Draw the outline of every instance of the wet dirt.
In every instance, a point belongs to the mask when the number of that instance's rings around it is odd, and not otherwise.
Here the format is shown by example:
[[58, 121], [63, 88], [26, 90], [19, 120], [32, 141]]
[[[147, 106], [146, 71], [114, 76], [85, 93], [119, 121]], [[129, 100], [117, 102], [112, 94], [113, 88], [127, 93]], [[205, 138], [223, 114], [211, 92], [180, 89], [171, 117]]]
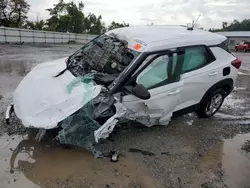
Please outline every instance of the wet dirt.
[[[35, 65], [44, 61], [65, 57], [80, 47], [63, 45], [51, 46], [12, 46], [5, 45], [0, 47], [0, 96], [0, 138], [0, 187], [7, 188], [50, 188], [106, 187], [124, 187], [128, 188], [153, 187], [187, 188], [192, 187], [219, 187], [229, 188], [247, 187], [249, 183], [249, 178], [250, 153], [243, 149], [249, 139], [250, 127], [250, 77], [247, 73], [250, 61], [250, 56], [244, 54], [245, 62], [237, 81], [235, 90], [225, 101], [220, 111], [213, 117], [209, 119], [198, 119], [194, 113], [173, 119], [168, 126], [157, 126], [148, 128], [130, 122], [124, 129], [116, 129], [112, 135], [112, 139], [107, 140], [98, 146], [102, 151], [110, 151], [117, 148], [121, 154], [117, 163], [111, 163], [109, 158], [101, 159], [95, 159], [91, 153], [82, 149], [67, 149], [52, 145], [52, 141], [38, 143], [24, 135], [20, 135], [21, 128], [20, 123], [14, 122], [10, 127], [4, 123], [4, 113], [7, 106], [11, 101], [11, 94], [26, 73]], [[155, 155], [143, 155], [146, 151]], [[128, 152], [132, 148], [139, 152]]]
[[225, 140], [223, 147], [222, 169], [225, 171], [225, 182], [228, 187], [236, 187], [234, 188], [241, 187], [249, 187], [250, 183], [249, 174], [250, 176], [250, 153], [248, 153], [241, 147], [244, 147], [246, 143], [250, 140], [250, 134], [245, 134], [241, 135], [237, 135], [232, 139]]
[[[14, 187], [33, 187], [34, 184], [38, 187], [104, 187], [107, 185], [118, 187], [124, 187], [130, 184], [136, 184], [145, 187], [155, 187], [154, 181], [144, 172], [138, 171], [137, 164], [132, 161], [134, 161], [132, 156], [127, 155], [120, 158], [119, 163], [110, 163], [109, 159], [96, 160], [92, 154], [82, 149], [65, 149], [53, 147], [47, 143], [38, 143], [31, 139], [29, 139], [19, 136], [10, 137], [5, 135], [0, 138], [1, 149], [0, 150], [1, 155], [0, 162], [0, 167], [5, 170], [1, 172], [1, 178], [0, 182], [5, 188]], [[7, 144], [5, 140], [9, 140]]]

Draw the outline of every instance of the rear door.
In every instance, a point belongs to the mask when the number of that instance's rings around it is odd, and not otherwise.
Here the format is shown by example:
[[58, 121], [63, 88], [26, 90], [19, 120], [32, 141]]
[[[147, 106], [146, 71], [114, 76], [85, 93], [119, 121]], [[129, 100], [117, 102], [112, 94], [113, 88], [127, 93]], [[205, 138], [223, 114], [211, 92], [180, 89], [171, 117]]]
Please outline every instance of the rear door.
[[167, 124], [174, 110], [180, 99], [180, 94], [182, 90], [183, 86], [183, 82], [179, 78], [177, 69], [176, 64], [177, 59], [171, 54], [155, 54], [148, 57], [143, 64], [149, 63], [149, 66], [143, 67], [135, 77], [135, 81], [137, 84], [141, 84], [148, 89], [151, 95], [151, 98], [147, 100], [142, 100], [132, 95], [128, 95], [123, 97], [123, 103], [126, 107], [134, 112], [138, 116], [145, 116], [145, 114], [150, 117], [149, 121], [145, 124], [149, 126], [157, 124]]
[[[184, 52], [183, 59], [183, 65], [181, 69], [181, 80], [184, 85], [180, 96], [180, 100], [176, 110], [180, 110], [194, 105], [198, 104], [203, 96], [209, 88], [221, 79], [220, 75], [221, 71], [219, 67], [214, 64], [215, 58], [209, 48], [201, 45], [202, 46], [196, 46], [181, 48]], [[220, 66], [220, 63], [217, 64]]]

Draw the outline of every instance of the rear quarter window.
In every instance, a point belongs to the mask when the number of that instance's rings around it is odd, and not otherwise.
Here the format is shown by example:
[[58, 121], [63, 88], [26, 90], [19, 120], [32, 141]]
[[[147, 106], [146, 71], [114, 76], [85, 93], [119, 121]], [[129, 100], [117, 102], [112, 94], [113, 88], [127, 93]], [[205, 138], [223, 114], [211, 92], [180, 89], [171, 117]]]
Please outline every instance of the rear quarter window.
[[193, 47], [189, 47], [185, 49], [185, 51], [183, 65], [181, 73], [185, 73], [196, 70], [205, 66], [215, 60], [215, 58], [212, 53], [207, 50], [205, 46], [197, 46]]

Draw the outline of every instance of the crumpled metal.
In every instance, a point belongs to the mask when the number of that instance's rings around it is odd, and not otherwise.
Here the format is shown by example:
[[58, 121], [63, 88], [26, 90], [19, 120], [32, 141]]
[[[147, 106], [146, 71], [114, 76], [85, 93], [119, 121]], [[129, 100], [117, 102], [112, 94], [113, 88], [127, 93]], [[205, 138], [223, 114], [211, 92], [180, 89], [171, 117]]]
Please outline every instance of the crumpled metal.
[[118, 39], [114, 36], [110, 35], [109, 36], [104, 34], [99, 36], [87, 44], [81, 49], [76, 53], [70, 57], [66, 64], [69, 69], [73, 75], [77, 77], [87, 75], [85, 74], [89, 73], [94, 70], [98, 72], [105, 72], [109, 74], [122, 72], [121, 71], [128, 65], [129, 61], [125, 64], [124, 58], [128, 50], [127, 48], [128, 44], [126, 41], [122, 41]]

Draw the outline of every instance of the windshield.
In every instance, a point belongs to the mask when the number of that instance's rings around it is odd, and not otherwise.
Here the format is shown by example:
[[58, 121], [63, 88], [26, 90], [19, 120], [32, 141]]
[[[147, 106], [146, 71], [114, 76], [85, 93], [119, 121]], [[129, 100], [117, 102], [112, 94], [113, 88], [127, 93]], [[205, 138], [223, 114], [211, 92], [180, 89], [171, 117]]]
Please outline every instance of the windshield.
[[130, 49], [127, 47], [128, 45], [127, 41], [118, 39], [113, 35], [108, 35], [104, 34], [97, 37], [88, 43], [75, 53], [69, 57], [66, 63], [68, 68], [74, 76], [78, 77], [79, 76], [83, 76], [94, 71], [95, 72], [99, 72], [109, 74], [114, 74], [121, 73], [140, 53]]

